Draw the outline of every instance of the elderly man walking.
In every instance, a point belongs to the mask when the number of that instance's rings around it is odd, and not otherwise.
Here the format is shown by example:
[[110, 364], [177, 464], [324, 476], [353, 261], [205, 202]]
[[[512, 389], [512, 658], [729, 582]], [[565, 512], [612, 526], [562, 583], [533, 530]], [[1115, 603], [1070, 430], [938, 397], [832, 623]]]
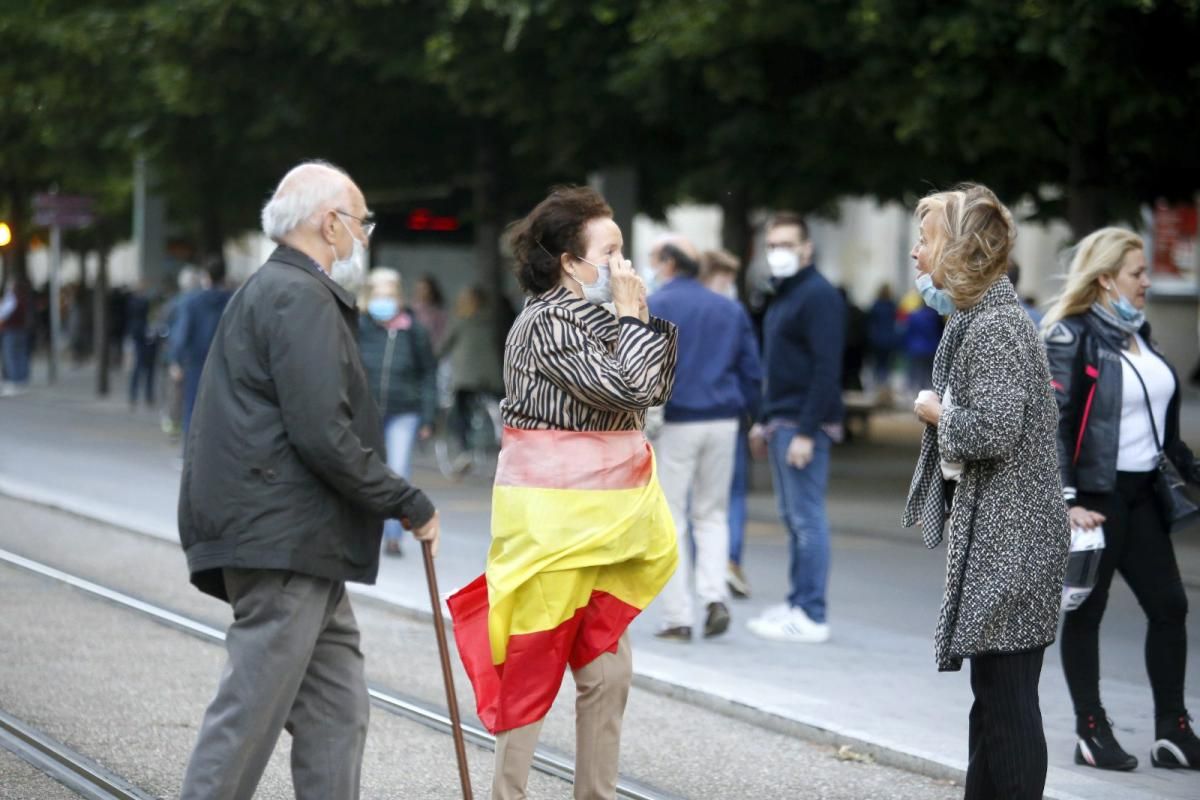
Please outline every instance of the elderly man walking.
[[660, 480], [676, 526], [680, 564], [663, 593], [663, 624], [656, 635], [662, 639], [691, 642], [695, 613], [690, 582], [689, 526], [695, 543], [695, 590], [705, 610], [703, 634], [707, 639], [725, 633], [730, 623], [726, 582], [730, 532], [728, 512], [740, 417], [756, 413], [759, 400], [761, 376], [758, 349], [749, 318], [736, 301], [715, 294], [699, 282], [699, 254], [686, 238], [674, 236], [661, 239], [651, 250], [651, 263], [659, 287], [648, 300], [651, 313], [676, 325], [680, 333], [674, 390], [664, 409], [664, 423], [654, 442]]
[[362, 193], [345, 173], [324, 163], [305, 163], [288, 172], [262, 213], [263, 232], [280, 246], [229, 302], [212, 343], [189, 429], [179, 507], [179, 528], [193, 583], [203, 591], [231, 603], [234, 619], [226, 638], [228, 660], [215, 698], [207, 709], [183, 784], [183, 800], [251, 798], [282, 729], [292, 734], [291, 760], [296, 798], [357, 799], [369, 704], [358, 630], [344, 582], [375, 582], [383, 519], [398, 518], [436, 548], [439, 520], [430, 500], [385, 465], [380, 418], [357, 354], [355, 297], [340, 284], [361, 281], [366, 243], [372, 227]]

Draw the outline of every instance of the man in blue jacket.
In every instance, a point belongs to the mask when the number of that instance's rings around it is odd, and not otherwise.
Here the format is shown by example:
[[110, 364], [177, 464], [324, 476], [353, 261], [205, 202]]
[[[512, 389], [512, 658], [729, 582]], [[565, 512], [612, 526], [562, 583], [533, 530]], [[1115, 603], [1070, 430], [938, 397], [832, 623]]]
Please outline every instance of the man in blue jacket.
[[832, 441], [840, 435], [843, 411], [840, 389], [845, 333], [846, 307], [838, 291], [813, 265], [813, 247], [805, 221], [797, 214], [781, 211], [767, 225], [766, 248], [775, 294], [764, 319], [765, 382], [761, 422], [751, 430], [751, 441], [757, 452], [769, 451], [780, 514], [788, 530], [790, 542], [790, 592], [786, 601], [748, 623], [751, 631], [760, 636], [779, 641], [814, 643], [827, 642], [826, 595], [830, 558], [829, 529], [825, 506]]
[[691, 641], [695, 612], [690, 588], [691, 552], [687, 533], [690, 525], [695, 542], [696, 593], [705, 607], [704, 637], [720, 636], [729, 628], [726, 574], [729, 546], [728, 507], [740, 417], [758, 408], [761, 374], [757, 345], [749, 318], [738, 303], [711, 291], [698, 281], [699, 255], [686, 238], [670, 237], [660, 240], [651, 251], [651, 265], [660, 288], [648, 298], [650, 312], [679, 326], [678, 353], [674, 390], [664, 410], [664, 423], [655, 440], [658, 474], [676, 526], [680, 551], [679, 567], [663, 592], [664, 624], [657, 636], [668, 640]]
[[181, 305], [170, 335], [169, 359], [172, 380], [181, 380], [183, 385], [182, 426], [185, 442], [196, 400], [204, 364], [224, 310], [233, 293], [224, 287], [225, 271], [224, 262], [218, 256], [204, 266], [203, 290], [191, 296]]

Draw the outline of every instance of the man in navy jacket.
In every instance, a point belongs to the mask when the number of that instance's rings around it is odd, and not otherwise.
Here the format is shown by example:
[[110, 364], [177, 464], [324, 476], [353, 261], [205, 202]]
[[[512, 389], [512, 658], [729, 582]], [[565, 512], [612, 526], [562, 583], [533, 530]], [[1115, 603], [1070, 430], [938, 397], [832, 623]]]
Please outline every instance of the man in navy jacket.
[[786, 603], [772, 608], [748, 624], [751, 632], [778, 641], [820, 643], [830, 638], [826, 614], [826, 592], [830, 558], [829, 529], [825, 506], [832, 440], [840, 435], [843, 410], [840, 390], [846, 319], [845, 303], [837, 290], [813, 265], [813, 247], [805, 221], [794, 213], [778, 213], [767, 225], [766, 246], [776, 294], [766, 313], [763, 335], [766, 377], [761, 422], [751, 430], [751, 440], [758, 451], [769, 451], [780, 512], [790, 535], [790, 591]]
[[725, 633], [729, 624], [726, 578], [729, 543], [728, 507], [740, 416], [755, 413], [759, 400], [761, 373], [757, 345], [748, 316], [737, 302], [714, 293], [698, 281], [699, 257], [693, 246], [680, 236], [661, 239], [651, 251], [651, 263], [660, 287], [647, 300], [652, 314], [678, 325], [679, 333], [675, 386], [664, 411], [664, 423], [655, 440], [658, 474], [676, 526], [680, 550], [679, 567], [663, 592], [664, 622], [659, 638], [683, 641], [691, 640], [695, 612], [690, 588], [691, 552], [687, 535], [690, 526], [695, 542], [696, 593], [706, 609], [704, 636], [711, 637]]

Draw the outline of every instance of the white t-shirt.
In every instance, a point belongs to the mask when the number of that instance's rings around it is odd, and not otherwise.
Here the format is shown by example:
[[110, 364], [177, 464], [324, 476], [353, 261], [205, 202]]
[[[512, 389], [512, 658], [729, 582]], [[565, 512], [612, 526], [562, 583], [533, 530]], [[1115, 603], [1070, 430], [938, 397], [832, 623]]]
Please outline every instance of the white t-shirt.
[[1118, 471], [1133, 472], [1147, 472], [1157, 468], [1158, 452], [1142, 386], [1130, 365], [1130, 361], [1145, 383], [1149, 395], [1160, 440], [1165, 437], [1167, 410], [1176, 388], [1174, 376], [1165, 362], [1151, 351], [1142, 337], [1136, 335], [1139, 353], [1124, 351], [1122, 360], [1123, 376], [1122, 408], [1119, 431]]

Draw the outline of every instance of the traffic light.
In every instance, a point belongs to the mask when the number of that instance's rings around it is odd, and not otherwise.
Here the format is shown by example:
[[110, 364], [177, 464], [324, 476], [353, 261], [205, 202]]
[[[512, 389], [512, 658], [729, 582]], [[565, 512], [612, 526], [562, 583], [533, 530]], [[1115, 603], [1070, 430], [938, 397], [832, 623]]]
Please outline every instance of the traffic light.
[[11, 230], [8, 224], [4, 222], [0, 222], [0, 247], [8, 246], [12, 240], [12, 235]]

